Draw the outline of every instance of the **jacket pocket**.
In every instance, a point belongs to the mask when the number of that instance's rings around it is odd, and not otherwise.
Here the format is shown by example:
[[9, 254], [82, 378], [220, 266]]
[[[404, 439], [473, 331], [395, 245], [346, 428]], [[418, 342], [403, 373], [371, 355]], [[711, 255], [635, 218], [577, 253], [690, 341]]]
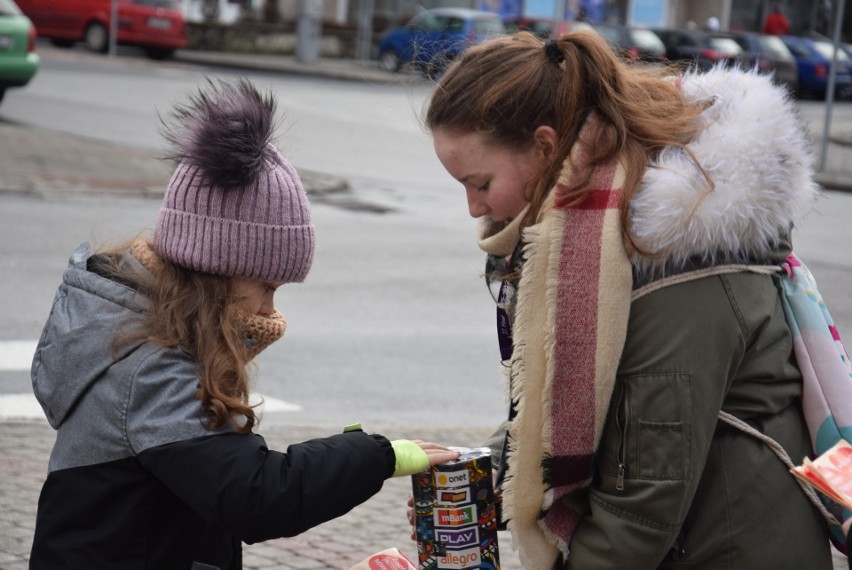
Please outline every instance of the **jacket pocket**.
[[639, 434], [638, 477], [645, 479], [680, 480], [684, 479], [685, 473], [685, 456], [687, 451], [684, 440], [684, 425], [682, 421], [672, 422], [657, 422], [638, 420]]

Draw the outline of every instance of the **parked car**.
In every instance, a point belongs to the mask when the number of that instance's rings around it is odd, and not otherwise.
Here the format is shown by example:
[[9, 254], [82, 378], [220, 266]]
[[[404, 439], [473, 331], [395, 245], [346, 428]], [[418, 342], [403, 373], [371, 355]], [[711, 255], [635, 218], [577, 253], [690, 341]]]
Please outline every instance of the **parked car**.
[[717, 39], [700, 30], [672, 29], [652, 28], [653, 32], [661, 39], [666, 49], [666, 57], [673, 62], [682, 62], [687, 67], [702, 71], [706, 71], [715, 65], [724, 64], [734, 64], [740, 61], [743, 51], [741, 47], [733, 40], [728, 38]]
[[667, 60], [665, 46], [662, 41], [652, 30], [645, 28], [638, 28], [607, 24], [594, 24], [592, 28], [608, 41], [613, 48], [629, 61], [662, 62]]
[[390, 71], [400, 71], [405, 65], [413, 64], [428, 74], [438, 73], [459, 54], [470, 46], [496, 36], [505, 34], [504, 24], [497, 14], [465, 8], [436, 8], [417, 15], [403, 27], [393, 28], [384, 34], [378, 45], [378, 63], [380, 68]]
[[[782, 40], [794, 56], [798, 67], [799, 79], [797, 96], [811, 95], [821, 98], [825, 98], [827, 91], [831, 64], [834, 57], [834, 45], [830, 42], [803, 37], [781, 36]], [[843, 49], [838, 49], [837, 65], [835, 75], [835, 94], [841, 98], [848, 98], [852, 93], [852, 61]]]
[[[54, 44], [67, 47], [77, 42], [83, 42], [88, 49], [97, 52], [106, 52], [109, 46], [109, 30], [111, 17], [111, 0], [18, 0], [21, 10], [33, 21], [39, 36], [51, 39]], [[183, 15], [173, 0], [118, 0], [118, 19], [117, 44], [142, 47], [150, 58], [161, 59], [170, 57], [176, 50], [186, 46], [186, 33]]]
[[36, 52], [36, 33], [33, 25], [12, 0], [0, 0], [0, 101], [4, 96], [7, 88], [24, 86], [30, 81], [37, 71], [39, 63], [39, 57]]
[[558, 22], [552, 19], [547, 18], [527, 17], [515, 17], [504, 20], [507, 33], [512, 34], [522, 31], [529, 31], [541, 39], [546, 39], [555, 38], [565, 33], [582, 29], [593, 29], [592, 25], [588, 23], [580, 21], [572, 21], [564, 20]]
[[775, 82], [786, 87], [792, 92], [796, 92], [798, 88], [798, 71], [796, 62], [790, 51], [779, 37], [753, 32], [733, 31], [725, 32], [711, 32], [711, 37], [721, 39], [733, 39], [743, 50], [743, 65], [749, 68], [756, 67], [759, 72], [773, 75]]

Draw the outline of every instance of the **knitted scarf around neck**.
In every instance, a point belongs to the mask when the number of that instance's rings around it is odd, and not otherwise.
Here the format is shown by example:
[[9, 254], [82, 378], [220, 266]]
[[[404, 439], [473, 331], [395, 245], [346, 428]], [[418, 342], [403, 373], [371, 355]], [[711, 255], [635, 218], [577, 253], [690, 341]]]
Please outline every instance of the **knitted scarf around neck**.
[[589, 130], [585, 128], [564, 164], [556, 188], [551, 190], [535, 225], [522, 229], [514, 222], [494, 234], [494, 227], [480, 226], [485, 233], [479, 244], [489, 253], [506, 256], [522, 237], [524, 258], [516, 302], [511, 363], [504, 373], [517, 414], [509, 426], [508, 472], [503, 488], [503, 513], [526, 569], [551, 569], [560, 553], [567, 556], [574, 529], [587, 508], [584, 490], [591, 482], [594, 460], [611, 397], [626, 334], [632, 286], [631, 265], [624, 246], [619, 211], [625, 172], [619, 159], [595, 168], [590, 181], [592, 190], [583, 204], [568, 208], [559, 204], [559, 189], [567, 186], [586, 164]]
[[[268, 346], [283, 336], [287, 324], [283, 315], [277, 309], [270, 316], [255, 315], [234, 306], [235, 324], [245, 340], [249, 360], [253, 359]], [[163, 262], [154, 250], [152, 242], [138, 238], [131, 246], [130, 253], [150, 272], [155, 276], [162, 270]]]

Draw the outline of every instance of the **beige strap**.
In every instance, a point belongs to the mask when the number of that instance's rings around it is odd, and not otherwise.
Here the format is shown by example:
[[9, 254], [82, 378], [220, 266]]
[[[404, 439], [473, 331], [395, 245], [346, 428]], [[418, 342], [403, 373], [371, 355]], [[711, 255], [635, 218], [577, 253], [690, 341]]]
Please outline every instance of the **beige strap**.
[[739, 265], [724, 265], [705, 268], [679, 274], [652, 282], [633, 291], [631, 298], [632, 302], [650, 293], [669, 286], [687, 282], [706, 277], [715, 275], [745, 272], [749, 272], [769, 275], [777, 273], [782, 270], [781, 266], [775, 265], [751, 265], [741, 264]]
[[[762, 433], [749, 425], [740, 419], [724, 411], [720, 411], [718, 417], [722, 421], [765, 443], [788, 468], [792, 469], [794, 465], [790, 457], [780, 444], [770, 437]], [[840, 525], [836, 518], [828, 511], [812, 487], [791, 474], [807, 496], [825, 518], [830, 525]]]

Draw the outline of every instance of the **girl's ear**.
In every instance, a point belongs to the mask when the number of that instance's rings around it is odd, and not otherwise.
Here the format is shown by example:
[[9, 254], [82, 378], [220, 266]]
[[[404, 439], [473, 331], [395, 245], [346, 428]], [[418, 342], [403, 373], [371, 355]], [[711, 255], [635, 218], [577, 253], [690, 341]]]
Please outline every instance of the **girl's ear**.
[[545, 125], [537, 127], [534, 133], [534, 145], [539, 156], [541, 158], [546, 160], [552, 158], [553, 154], [555, 151], [558, 140], [558, 136], [555, 130], [552, 127]]

